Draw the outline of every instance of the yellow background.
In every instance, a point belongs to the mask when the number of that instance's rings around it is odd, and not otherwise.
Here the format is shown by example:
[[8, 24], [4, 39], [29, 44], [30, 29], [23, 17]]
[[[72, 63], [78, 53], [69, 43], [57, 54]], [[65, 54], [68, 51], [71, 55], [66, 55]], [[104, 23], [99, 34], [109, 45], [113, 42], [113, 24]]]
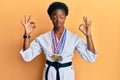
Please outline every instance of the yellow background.
[[[86, 16], [90, 19], [92, 20], [92, 32], [94, 43], [98, 53], [98, 56], [96, 62], [92, 64], [85, 61], [81, 58], [79, 54], [75, 50], [75, 55], [73, 59], [73, 62], [75, 70], [76, 76], [76, 80], [120, 80], [120, 48], [120, 32], [119, 34], [120, 28], [120, 0], [58, 0], [64, 2], [68, 5], [69, 9], [69, 14], [67, 18], [65, 26], [71, 31], [79, 35], [84, 38], [85, 38], [83, 34], [78, 30], [78, 25], [83, 22], [82, 17], [82, 16]], [[31, 14], [32, 16], [32, 20], [35, 21], [37, 26], [33, 33], [31, 34], [32, 38], [32, 41], [35, 37], [52, 29], [52, 24], [47, 13], [47, 9], [49, 4], [55, 0], [0, 0], [0, 80], [42, 80], [42, 73], [45, 61], [45, 57], [43, 53], [30, 62], [28, 63], [24, 62], [22, 58], [19, 53], [19, 52], [23, 45], [23, 37], [24, 31], [23, 27], [20, 22], [20, 20], [24, 18], [24, 15], [28, 15]]]

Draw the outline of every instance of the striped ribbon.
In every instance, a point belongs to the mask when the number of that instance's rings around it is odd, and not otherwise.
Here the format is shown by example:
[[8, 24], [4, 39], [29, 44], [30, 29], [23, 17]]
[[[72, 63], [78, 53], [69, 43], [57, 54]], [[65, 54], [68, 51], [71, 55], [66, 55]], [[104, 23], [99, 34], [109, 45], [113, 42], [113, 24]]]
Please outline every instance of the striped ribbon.
[[63, 50], [66, 39], [66, 29], [64, 29], [64, 30], [61, 37], [59, 42], [57, 42], [57, 38], [55, 33], [53, 29], [52, 33], [52, 49], [55, 55], [56, 54], [61, 54]]

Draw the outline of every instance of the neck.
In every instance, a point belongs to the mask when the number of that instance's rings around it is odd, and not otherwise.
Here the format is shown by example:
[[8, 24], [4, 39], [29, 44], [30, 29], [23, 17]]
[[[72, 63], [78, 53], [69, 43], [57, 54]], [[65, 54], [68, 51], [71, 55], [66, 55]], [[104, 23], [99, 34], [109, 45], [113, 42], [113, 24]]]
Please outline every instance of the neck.
[[64, 27], [58, 28], [54, 27], [54, 29], [55, 33], [59, 35], [63, 33]]

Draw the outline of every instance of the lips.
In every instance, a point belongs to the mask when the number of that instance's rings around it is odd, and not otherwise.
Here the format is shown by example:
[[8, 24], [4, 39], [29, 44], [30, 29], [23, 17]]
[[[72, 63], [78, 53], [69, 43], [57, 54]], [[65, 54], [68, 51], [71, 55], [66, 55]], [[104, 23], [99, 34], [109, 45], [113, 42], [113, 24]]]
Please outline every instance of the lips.
[[60, 25], [61, 27], [61, 23], [60, 23], [55, 24], [59, 27]]

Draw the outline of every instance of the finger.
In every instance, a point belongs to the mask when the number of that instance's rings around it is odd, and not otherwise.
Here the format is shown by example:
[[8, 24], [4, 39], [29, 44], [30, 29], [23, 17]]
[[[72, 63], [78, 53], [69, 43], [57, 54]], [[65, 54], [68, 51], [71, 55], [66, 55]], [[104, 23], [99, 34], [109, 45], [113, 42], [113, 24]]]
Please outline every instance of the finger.
[[88, 19], [84, 16], [83, 15], [83, 20], [85, 24], [87, 24], [87, 20], [85, 19]]
[[83, 24], [80, 24], [79, 27], [80, 30], [82, 26], [83, 28]]
[[30, 14], [27, 20], [27, 22], [29, 22], [31, 18], [31, 16]]
[[35, 22], [31, 21], [30, 24], [35, 24]]
[[87, 27], [85, 26], [87, 25], [83, 24], [78, 25], [81, 27], [82, 25], [85, 29]]
[[79, 27], [83, 26], [83, 24], [80, 24]]
[[83, 31], [83, 30], [87, 29], [82, 25], [84, 24], [80, 24], [79, 26], [79, 30]]
[[82, 26], [86, 28], [86, 24], [82, 24], [84, 25]]
[[34, 28], [37, 26], [35, 24], [31, 24], [31, 27]]
[[87, 26], [90, 27], [91, 25], [91, 21], [92, 20], [88, 21]]
[[37, 26], [35, 25], [32, 27], [35, 28]]
[[23, 26], [25, 25], [23, 21], [21, 19], [20, 21]]
[[91, 24], [91, 20], [89, 21], [87, 17], [84, 17], [84, 19], [86, 27], [89, 27]]
[[24, 22], [27, 23], [26, 19], [26, 15], [24, 15]]
[[86, 34], [84, 27], [82, 30], [81, 27], [79, 27], [79, 30], [84, 34]]
[[88, 27], [88, 21], [87, 17], [84, 16], [83, 21], [84, 19], [85, 26]]
[[32, 27], [36, 26], [35, 23], [36, 22], [31, 21], [30, 23]]
[[86, 16], [86, 21], [87, 25], [86, 23], [87, 27], [88, 27], [89, 22], [87, 21], [89, 21], [87, 17]]

